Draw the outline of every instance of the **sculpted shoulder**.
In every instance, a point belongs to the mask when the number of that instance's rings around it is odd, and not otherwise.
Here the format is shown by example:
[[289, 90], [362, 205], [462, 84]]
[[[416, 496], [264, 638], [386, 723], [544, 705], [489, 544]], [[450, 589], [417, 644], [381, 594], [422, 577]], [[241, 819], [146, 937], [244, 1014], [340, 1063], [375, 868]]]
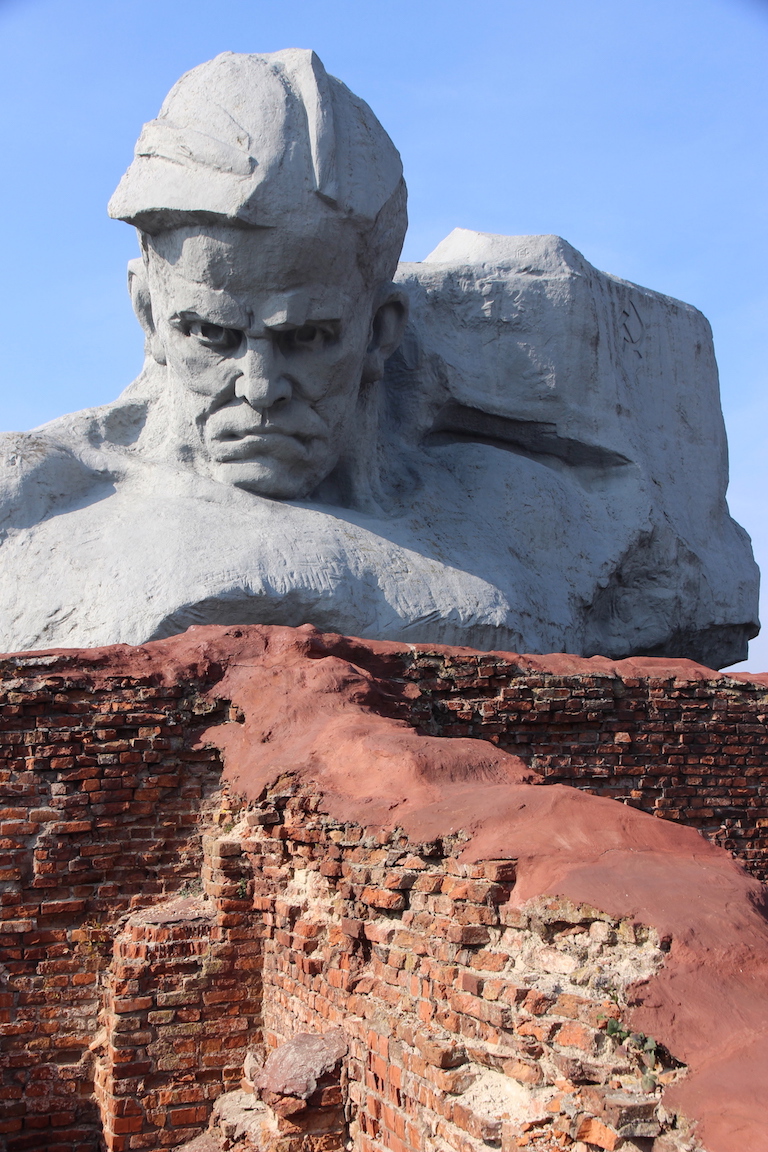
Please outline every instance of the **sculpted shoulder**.
[[146, 402], [129, 398], [127, 394], [116, 402], [64, 416], [30, 431], [0, 433], [0, 531], [30, 528], [54, 515], [66, 512], [113, 489], [115, 481], [128, 469], [131, 455], [130, 445], [136, 441], [144, 425], [147, 408]]

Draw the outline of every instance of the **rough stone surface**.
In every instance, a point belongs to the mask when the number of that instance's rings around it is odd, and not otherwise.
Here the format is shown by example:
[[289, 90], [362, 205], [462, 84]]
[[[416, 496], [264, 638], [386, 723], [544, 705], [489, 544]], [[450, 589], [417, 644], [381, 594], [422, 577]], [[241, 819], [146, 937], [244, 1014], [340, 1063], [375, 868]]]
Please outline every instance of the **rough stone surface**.
[[349, 1049], [340, 1030], [320, 1035], [299, 1033], [288, 1042], [270, 1054], [262, 1071], [253, 1078], [254, 1086], [264, 1093], [286, 1096], [293, 1096], [305, 1101], [313, 1094], [321, 1077], [335, 1068]]
[[148, 342], [143, 374], [112, 404], [61, 418], [30, 433], [7, 433], [0, 447], [1, 645], [8, 649], [146, 641], [181, 632], [192, 623], [314, 625], [368, 637], [527, 651], [687, 656], [717, 667], [740, 660], [757, 628], [757, 573], [746, 534], [728, 516], [726, 447], [711, 338], [706, 319], [686, 305], [598, 271], [558, 237], [497, 237], [457, 229], [422, 263], [396, 266], [406, 223], [400, 158], [370, 109], [325, 71], [313, 53], [293, 50], [262, 56], [223, 55], [184, 76], [138, 141], [135, 159], [111, 202], [111, 213], [138, 226], [143, 254], [128, 270], [132, 298]]
[[[299, 631], [256, 628], [200, 631], [140, 648], [9, 658], [5, 700], [1, 960], [4, 966], [1, 1124], [10, 1152], [96, 1152], [100, 1128], [110, 1152], [178, 1147], [202, 1135], [218, 1096], [223, 1100], [211, 1136], [268, 1152], [334, 1152], [351, 1139], [359, 1152], [477, 1152], [495, 1146], [553, 1152], [555, 1148], [730, 1152], [764, 1149], [766, 986], [768, 947], [763, 888], [723, 852], [686, 827], [542, 779], [519, 759], [485, 740], [420, 736], [403, 718], [418, 701], [417, 681], [402, 676], [404, 649]], [[341, 1027], [349, 1047], [338, 1083], [324, 1083], [294, 1112], [239, 1091], [249, 1053], [266, 1058], [300, 1033], [324, 1033]], [[686, 684], [690, 693], [725, 692], [732, 705], [767, 692], [762, 681], [734, 680], [688, 664], [641, 661], [596, 664], [629, 684], [651, 668], [660, 708]], [[446, 650], [411, 655], [416, 676], [428, 677], [437, 659], [474, 679], [498, 657]], [[548, 692], [547, 658], [507, 657], [526, 667], [531, 689]], [[596, 663], [569, 657], [551, 661], [576, 689]], [[391, 807], [378, 804], [385, 778]]]
[[[415, 453], [423, 448], [444, 473], [443, 490], [462, 493], [452, 516], [465, 539], [454, 550], [481, 562], [459, 564], [501, 590], [508, 630], [500, 645], [535, 652], [562, 651], [618, 657], [638, 653], [688, 657], [717, 667], [746, 640], [754, 614], [755, 574], [745, 533], [728, 517], [725, 501], [727, 457], [711, 333], [706, 319], [690, 306], [599, 271], [559, 236], [496, 236], [457, 229], [420, 264], [401, 264], [397, 279], [409, 291], [411, 326], [385, 380], [396, 424]], [[432, 507], [438, 486], [422, 482]], [[499, 533], [487, 526], [489, 506]]]

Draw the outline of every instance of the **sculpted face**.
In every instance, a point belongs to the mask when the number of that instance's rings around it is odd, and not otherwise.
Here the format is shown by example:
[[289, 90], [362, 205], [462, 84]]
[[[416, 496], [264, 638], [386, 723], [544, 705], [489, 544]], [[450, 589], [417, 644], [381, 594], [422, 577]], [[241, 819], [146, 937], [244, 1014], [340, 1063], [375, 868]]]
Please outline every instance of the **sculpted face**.
[[213, 225], [177, 228], [148, 239], [148, 282], [152, 318], [145, 316], [155, 357], [166, 364], [175, 432], [183, 453], [196, 469], [216, 479], [271, 498], [294, 499], [306, 496], [333, 470], [350, 433], [360, 386], [381, 376], [384, 361], [398, 342], [404, 311], [397, 289], [370, 288], [358, 267], [356, 240], [336, 224], [304, 234], [283, 228], [261, 229]]

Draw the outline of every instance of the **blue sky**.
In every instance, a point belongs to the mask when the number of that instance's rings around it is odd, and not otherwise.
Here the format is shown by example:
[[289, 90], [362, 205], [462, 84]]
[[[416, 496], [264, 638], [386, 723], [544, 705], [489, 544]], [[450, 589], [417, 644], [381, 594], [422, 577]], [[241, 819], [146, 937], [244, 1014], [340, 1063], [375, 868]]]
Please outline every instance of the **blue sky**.
[[[221, 51], [270, 51], [289, 46], [316, 48], [326, 66], [371, 104], [403, 155], [410, 196], [410, 226], [404, 257], [418, 260], [455, 226], [509, 234], [558, 233], [601, 268], [697, 305], [713, 324], [731, 452], [730, 509], [752, 536], [758, 560], [768, 572], [768, 372], [766, 368], [768, 228], [768, 0], [490, 0], [473, 6], [464, 0], [298, 0], [282, 4], [242, 0], [0, 0], [0, 108], [3, 166], [0, 194], [4, 257], [0, 299], [6, 334], [0, 365], [0, 429], [29, 428], [61, 413], [113, 399], [140, 369], [141, 338], [125, 292], [125, 264], [137, 253], [133, 229], [106, 218], [106, 202], [128, 163], [141, 124], [155, 115], [167, 90], [182, 72]], [[767, 636], [752, 642], [748, 669], [768, 670]]]

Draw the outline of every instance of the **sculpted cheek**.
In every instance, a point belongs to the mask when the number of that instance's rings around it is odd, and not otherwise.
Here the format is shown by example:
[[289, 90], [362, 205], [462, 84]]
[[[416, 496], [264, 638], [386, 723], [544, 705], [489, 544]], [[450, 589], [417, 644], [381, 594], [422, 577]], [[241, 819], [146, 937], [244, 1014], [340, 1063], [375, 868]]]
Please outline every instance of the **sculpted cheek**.
[[233, 386], [235, 377], [233, 372], [221, 372], [211, 369], [201, 371], [197, 370], [189, 370], [184, 376], [184, 384], [190, 391], [200, 395], [209, 396], [215, 396], [229, 392]]
[[169, 370], [182, 387], [194, 393], [207, 396], [219, 395], [232, 387], [237, 373], [235, 365], [194, 352], [188, 352], [173, 346], [168, 353]]
[[356, 397], [359, 388], [362, 372], [363, 353], [359, 348], [341, 353], [332, 361], [318, 366], [312, 374], [313, 390], [316, 399], [324, 398], [333, 403], [340, 395], [349, 398]]

